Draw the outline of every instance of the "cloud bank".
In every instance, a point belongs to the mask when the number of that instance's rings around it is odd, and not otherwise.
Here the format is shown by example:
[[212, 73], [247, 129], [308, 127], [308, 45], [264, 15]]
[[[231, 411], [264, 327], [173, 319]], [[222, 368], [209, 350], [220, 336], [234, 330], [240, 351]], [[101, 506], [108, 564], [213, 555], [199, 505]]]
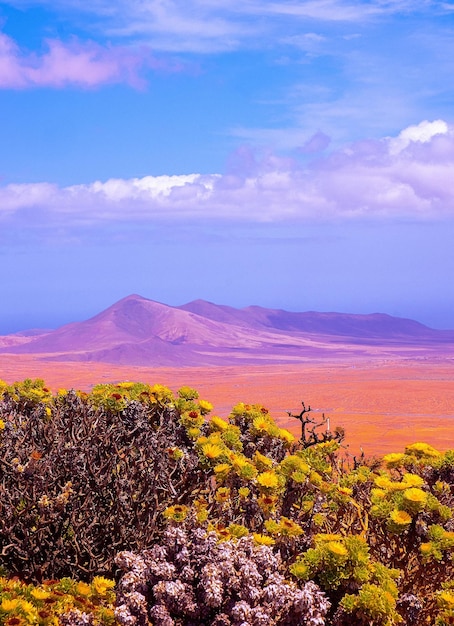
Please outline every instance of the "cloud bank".
[[61, 226], [67, 228], [100, 225], [108, 223], [151, 223], [165, 220], [185, 222], [218, 221], [260, 223], [299, 223], [307, 221], [392, 220], [427, 220], [454, 219], [454, 129], [441, 119], [405, 128], [397, 137], [358, 142], [304, 165], [294, 159], [280, 157], [270, 152], [259, 157], [246, 147], [233, 156], [225, 173], [207, 175], [151, 176], [129, 179], [116, 179], [62, 187], [45, 182], [36, 184], [12, 184], [0, 187], [0, 221], [4, 227], [18, 223], [26, 217], [27, 227]]

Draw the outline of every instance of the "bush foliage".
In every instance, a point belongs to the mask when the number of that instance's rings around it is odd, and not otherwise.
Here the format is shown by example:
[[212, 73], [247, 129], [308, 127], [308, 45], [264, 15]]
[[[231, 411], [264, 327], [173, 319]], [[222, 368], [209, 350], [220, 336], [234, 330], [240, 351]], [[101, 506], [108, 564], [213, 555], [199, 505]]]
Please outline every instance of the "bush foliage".
[[301, 422], [301, 440], [277, 425], [263, 405], [235, 405], [227, 421], [211, 414], [212, 406], [188, 386], [173, 394], [166, 386], [128, 383], [96, 385], [89, 394], [72, 390], [53, 394], [40, 378], [10, 385], [0, 382], [0, 566], [4, 569], [0, 584], [0, 624], [15, 626], [20, 624], [159, 626], [185, 625], [244, 626], [307, 624], [311, 626], [341, 626], [446, 625], [454, 623], [454, 451], [441, 453], [425, 443], [414, 443], [380, 460], [350, 458], [342, 446], [343, 430], [326, 431], [326, 419], [317, 422], [306, 409], [292, 416]]

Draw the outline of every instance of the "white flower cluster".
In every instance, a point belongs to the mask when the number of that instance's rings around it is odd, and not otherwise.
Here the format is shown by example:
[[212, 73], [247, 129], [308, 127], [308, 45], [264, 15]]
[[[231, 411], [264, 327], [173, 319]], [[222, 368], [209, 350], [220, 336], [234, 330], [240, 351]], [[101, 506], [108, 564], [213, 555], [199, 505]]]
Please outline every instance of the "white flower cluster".
[[77, 609], [73, 609], [63, 614], [58, 616], [59, 624], [61, 626], [94, 626], [94, 619], [92, 614], [88, 614]]
[[163, 543], [141, 553], [121, 552], [115, 562], [124, 572], [118, 586], [116, 617], [121, 626], [146, 626], [151, 619], [154, 626], [172, 626], [188, 624], [195, 626], [295, 626], [303, 623], [307, 626], [324, 626], [329, 603], [315, 583], [309, 581], [301, 588], [283, 578], [281, 557], [268, 546], [256, 546], [251, 537], [219, 542], [215, 533], [208, 533], [200, 528], [184, 528], [170, 527], [164, 535]]

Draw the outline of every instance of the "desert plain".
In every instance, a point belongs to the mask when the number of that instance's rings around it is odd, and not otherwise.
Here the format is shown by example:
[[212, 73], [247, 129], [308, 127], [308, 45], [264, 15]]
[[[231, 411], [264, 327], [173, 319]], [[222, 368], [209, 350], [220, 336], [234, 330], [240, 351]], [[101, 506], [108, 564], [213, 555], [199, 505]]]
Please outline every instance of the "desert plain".
[[409, 443], [424, 441], [441, 450], [454, 448], [454, 357], [450, 355], [414, 357], [339, 359], [322, 359], [311, 363], [183, 367], [153, 367], [118, 365], [96, 362], [50, 362], [33, 355], [18, 355], [0, 354], [0, 378], [9, 383], [26, 378], [43, 378], [53, 391], [63, 387], [89, 391], [94, 384], [131, 380], [153, 384], [158, 383], [166, 385], [174, 391], [185, 384], [196, 388], [202, 398], [210, 401], [214, 406], [213, 413], [226, 418], [233, 406], [239, 402], [265, 405], [280, 425], [299, 435], [299, 422], [289, 417], [286, 412], [299, 413], [302, 401], [311, 406], [314, 418], [323, 414], [330, 417], [331, 429], [340, 424], [346, 431], [345, 444], [349, 453], [356, 456], [363, 450], [367, 456], [378, 456], [392, 451], [399, 452]]

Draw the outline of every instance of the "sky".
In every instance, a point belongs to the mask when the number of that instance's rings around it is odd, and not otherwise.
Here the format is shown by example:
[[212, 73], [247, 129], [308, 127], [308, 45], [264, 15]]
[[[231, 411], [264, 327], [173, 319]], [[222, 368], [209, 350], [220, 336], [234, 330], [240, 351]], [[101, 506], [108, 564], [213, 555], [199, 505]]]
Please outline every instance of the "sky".
[[89, 318], [132, 292], [174, 306], [199, 298], [236, 307], [255, 305], [298, 311], [379, 312], [415, 319], [434, 328], [454, 329], [454, 3], [435, 0], [92, 0], [3, 0], [0, 6], [0, 335], [30, 328], [50, 328]]

